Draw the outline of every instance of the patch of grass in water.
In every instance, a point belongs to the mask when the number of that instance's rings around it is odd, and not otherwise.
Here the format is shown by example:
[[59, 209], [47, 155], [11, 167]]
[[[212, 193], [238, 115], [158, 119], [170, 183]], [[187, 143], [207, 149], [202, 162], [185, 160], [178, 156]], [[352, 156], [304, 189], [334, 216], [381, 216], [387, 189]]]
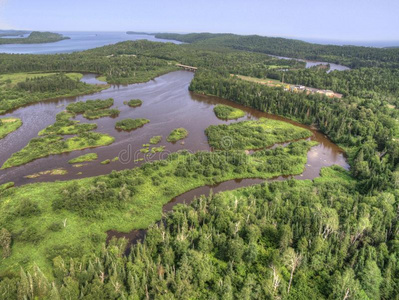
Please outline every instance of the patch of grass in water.
[[172, 131], [169, 135], [167, 139], [168, 142], [175, 142], [185, 138], [188, 136], [188, 131], [184, 128], [179, 128], [172, 130]]
[[312, 136], [312, 132], [306, 129], [284, 122], [270, 119], [262, 118], [255, 121], [244, 121], [227, 125], [212, 125], [205, 130], [210, 146], [216, 149], [229, 150], [246, 150], [259, 149], [271, 146], [277, 143], [283, 143]]
[[151, 138], [150, 139], [149, 143], [154, 145], [160, 143], [162, 139], [162, 136], [154, 136]]
[[107, 160], [102, 161], [101, 164], [104, 165], [108, 164], [112, 161], [109, 159], [105, 159]]
[[113, 143], [115, 139], [107, 134], [92, 132], [86, 132], [65, 140], [61, 136], [55, 135], [51, 135], [32, 139], [27, 146], [12, 155], [3, 165], [0, 169], [4, 169], [25, 164], [39, 158], [45, 157], [51, 155], [65, 153], [80, 150], [108, 145]]
[[126, 101], [123, 103], [129, 106], [130, 107], [136, 107], [141, 106], [143, 102], [141, 101], [143, 100], [137, 99], [131, 99], [133, 100]]
[[66, 170], [62, 168], [58, 168], [58, 169], [49, 170], [45, 171], [43, 171], [29, 175], [23, 177], [25, 178], [32, 179], [37, 178], [41, 176], [46, 175], [55, 176], [64, 175], [68, 174], [67, 170]]
[[228, 120], [233, 119], [237, 119], [245, 116], [245, 112], [239, 109], [231, 107], [226, 105], [218, 104], [213, 109], [215, 114], [218, 118]]
[[116, 122], [115, 128], [119, 130], [129, 131], [132, 130], [136, 129], [150, 122], [150, 120], [142, 118], [138, 118], [140, 119], [126, 119]]
[[15, 131], [20, 127], [22, 126], [22, 122], [21, 119], [17, 118], [0, 118], [0, 139], [2, 139], [8, 135], [9, 134]]
[[98, 154], [96, 153], [89, 153], [77, 157], [68, 161], [69, 164], [72, 164], [86, 162], [94, 161], [94, 160], [98, 159]]

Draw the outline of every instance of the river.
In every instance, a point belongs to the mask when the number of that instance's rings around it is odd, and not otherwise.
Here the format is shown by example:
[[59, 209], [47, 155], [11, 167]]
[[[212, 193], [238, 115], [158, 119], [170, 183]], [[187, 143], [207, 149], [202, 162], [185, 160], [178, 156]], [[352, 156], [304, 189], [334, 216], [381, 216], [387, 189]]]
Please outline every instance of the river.
[[[0, 171], [0, 184], [11, 181], [18, 185], [36, 182], [67, 180], [106, 174], [114, 170], [131, 169], [143, 163], [134, 161], [136, 153], [143, 156], [139, 151], [153, 135], [162, 135], [163, 139], [160, 145], [166, 146], [166, 151], [153, 156], [150, 160], [161, 159], [168, 153], [184, 149], [194, 152], [202, 150], [211, 151], [204, 131], [209, 125], [223, 124], [246, 120], [252, 120], [264, 117], [287, 122], [311, 130], [313, 135], [310, 139], [320, 143], [308, 152], [304, 173], [296, 176], [280, 176], [269, 180], [284, 180], [288, 178], [311, 179], [318, 177], [321, 168], [335, 164], [349, 169], [343, 150], [329, 140], [325, 135], [311, 127], [277, 116], [269, 114], [220, 98], [195, 94], [187, 90], [194, 74], [186, 71], [176, 71], [156, 78], [146, 83], [126, 85], [112, 85], [106, 90], [90, 95], [49, 100], [19, 108], [5, 115], [22, 118], [23, 126], [0, 141], [0, 164], [4, 163], [12, 154], [22, 148], [44, 128], [54, 123], [56, 114], [64, 110], [69, 103], [91, 99], [101, 99], [114, 98], [114, 104], [121, 112], [117, 118], [103, 118], [92, 121], [86, 120], [80, 115], [75, 118], [83, 122], [99, 124], [96, 131], [107, 133], [115, 137], [115, 141], [112, 145], [42, 158], [21, 166]], [[265, 179], [252, 179], [232, 180], [212, 186], [204, 186], [185, 193], [171, 200], [163, 209], [169, 212], [177, 203], [188, 203], [200, 195], [208, 195], [210, 191], [216, 192], [230, 190], [263, 182]], [[237, 120], [226, 121], [218, 119], [213, 112], [213, 107], [218, 104], [226, 104], [246, 111], [246, 116]], [[116, 121], [125, 118], [147, 118], [151, 122], [140, 128], [130, 132], [117, 131], [114, 127]], [[168, 143], [165, 139], [172, 129], [184, 126], [190, 133], [183, 143]], [[132, 244], [145, 236], [146, 230], [134, 230], [128, 233], [112, 231], [108, 232], [108, 240], [113, 237], [126, 237]], [[75, 168], [67, 162], [80, 155], [93, 152], [98, 153], [98, 160], [88, 163], [80, 168]], [[57, 168], [65, 168], [69, 174], [58, 176], [45, 175], [29, 180], [23, 176]], [[129, 107], [122, 102], [135, 98], [143, 99], [143, 105], [134, 109]], [[91, 84], [101, 83], [94, 74], [85, 74], [81, 80]], [[118, 156], [124, 159], [105, 165], [98, 163]]]
[[330, 67], [329, 70], [326, 72], [328, 73], [335, 70], [339, 71], [343, 71], [350, 70], [350, 68], [349, 67], [333, 63], [316, 61], [300, 59], [296, 58], [285, 57], [281, 56], [271, 55], [270, 56], [281, 59], [288, 60], [294, 60], [304, 62], [306, 63], [305, 67], [308, 68], [309, 68], [320, 65], [328, 65], [329, 63]]
[[[107, 89], [91, 95], [44, 101], [26, 106], [4, 115], [4, 117], [16, 117], [22, 119], [23, 123], [21, 128], [0, 141], [0, 164], [4, 163], [13, 153], [21, 149], [44, 128], [54, 123], [56, 114], [64, 110], [69, 103], [91, 99], [101, 99], [114, 98], [114, 107], [122, 111], [117, 118], [102, 118], [97, 120], [89, 121], [79, 115], [74, 119], [87, 123], [95, 123], [99, 126], [95, 131], [109, 134], [115, 137], [115, 142], [108, 146], [45, 157], [24, 165], [0, 171], [0, 184], [11, 181], [18, 185], [36, 182], [74, 179], [99, 175], [107, 174], [114, 170], [121, 170], [139, 166], [143, 162], [134, 162], [135, 156], [144, 157], [139, 151], [143, 144], [147, 144], [152, 136], [162, 135], [163, 139], [160, 145], [166, 146], [165, 153], [157, 153], [151, 160], [164, 158], [166, 153], [187, 149], [193, 152], [210, 150], [204, 130], [210, 125], [236, 122], [235, 120], [227, 121], [218, 119], [213, 112], [213, 107], [217, 104], [227, 104], [241, 109], [246, 112], [246, 116], [238, 120], [249, 120], [264, 117], [281, 120], [309, 129], [313, 132], [312, 140], [317, 140], [320, 144], [309, 151], [307, 166], [304, 172], [300, 177], [310, 179], [318, 176], [321, 167], [337, 164], [348, 168], [343, 151], [329, 140], [325, 135], [312, 128], [281, 117], [268, 114], [219, 98], [200, 95], [189, 92], [188, 87], [194, 74], [186, 71], [177, 71], [156, 78], [146, 83], [126, 85], [112, 85]], [[116, 121], [126, 118], [147, 118], [151, 122], [140, 128], [130, 132], [119, 131], [114, 128]], [[189, 135], [184, 141], [184, 146], [180, 143], [171, 144], [165, 140], [170, 131], [178, 127], [184, 127], [189, 131]], [[80, 168], [73, 167], [67, 162], [73, 158], [91, 152], [97, 153], [99, 157], [97, 161], [88, 163]], [[23, 176], [62, 167], [67, 170], [68, 174], [60, 176], [44, 175], [34, 179], [28, 179]], [[143, 100], [143, 105], [136, 108], [131, 108], [123, 104], [124, 101], [137, 98]], [[96, 79], [94, 74], [85, 74], [82, 80], [88, 83], [101, 83]], [[101, 166], [100, 161], [113, 158], [118, 156], [122, 157], [120, 161]]]

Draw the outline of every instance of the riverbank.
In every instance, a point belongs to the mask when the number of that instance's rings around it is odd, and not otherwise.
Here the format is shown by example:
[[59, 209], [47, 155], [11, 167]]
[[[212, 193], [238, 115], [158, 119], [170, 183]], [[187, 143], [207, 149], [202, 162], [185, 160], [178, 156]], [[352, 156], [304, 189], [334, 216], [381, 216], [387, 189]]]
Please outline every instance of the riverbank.
[[[73, 181], [34, 184], [6, 190], [1, 196], [5, 201], [1, 202], [0, 218], [9, 220], [7, 229], [13, 233], [22, 231], [21, 235], [15, 235], [11, 256], [0, 264], [2, 270], [14, 270], [24, 256], [24, 267], [29, 267], [35, 261], [45, 272], [51, 259], [64, 252], [72, 257], [99, 250], [101, 240], [105, 241], [105, 232], [109, 230], [128, 231], [135, 228], [145, 228], [162, 217], [162, 206], [175, 197], [197, 187], [238, 178], [270, 178], [280, 175], [300, 174], [305, 168], [307, 153], [314, 142], [294, 142], [290, 147], [259, 152], [249, 156], [242, 152], [200, 152], [192, 155], [187, 152], [171, 154], [167, 160], [158, 161], [136, 168], [104, 176]], [[17, 200], [24, 198], [29, 194], [29, 207], [34, 207], [37, 213], [28, 213], [16, 219], [8, 219], [22, 204]], [[57, 223], [61, 225], [66, 220], [66, 225], [54, 231], [50, 228]], [[36, 243], [36, 252], [30, 251], [31, 243]]]
[[10, 117], [12, 118], [0, 118], [0, 139], [2, 139], [6, 137], [9, 134], [15, 131], [20, 127], [22, 126], [22, 122], [20, 119]]
[[[57, 177], [57, 180], [68, 180], [107, 174], [114, 170], [122, 170], [140, 166], [144, 161], [162, 159], [164, 153], [157, 153], [149, 158], [139, 152], [143, 144], [147, 144], [153, 136], [161, 136], [165, 137], [158, 146], [164, 146], [167, 153], [187, 149], [191, 152], [202, 151], [211, 151], [204, 131], [210, 125], [230, 124], [237, 121], [221, 120], [215, 116], [213, 109], [216, 105], [221, 104], [237, 108], [247, 113], [245, 119], [254, 120], [262, 117], [271, 119], [280, 120], [309, 130], [313, 133], [312, 140], [318, 141], [319, 145], [313, 148], [308, 158], [308, 162], [314, 171], [307, 167], [305, 176], [314, 176], [310, 173], [318, 174], [321, 167], [337, 164], [347, 168], [343, 151], [315, 129], [287, 119], [258, 111], [221, 98], [198, 95], [189, 92], [187, 89], [194, 73], [179, 71], [158, 77], [153, 81], [142, 84], [123, 86], [112, 86], [108, 89], [90, 96], [76, 97], [46, 101], [18, 109], [12, 114], [24, 120], [24, 125], [17, 132], [19, 136], [11, 135], [0, 141], [0, 161], [1, 165], [14, 153], [25, 147], [32, 138], [36, 137], [38, 132], [54, 123], [54, 116], [59, 112], [63, 111], [68, 104], [89, 99], [103, 99], [114, 98], [114, 104], [122, 113], [115, 119], [106, 118], [95, 120], [99, 131], [115, 137], [115, 142], [111, 145], [94, 149], [100, 161], [122, 155], [122, 160], [113, 164], [100, 166], [94, 163], [90, 163], [81, 168], [79, 172], [67, 162], [71, 159], [93, 151], [88, 150], [49, 156], [31, 162], [25, 166], [15, 167], [10, 171], [0, 169], [0, 183], [14, 181], [16, 185], [21, 185], [34, 182], [55, 181], [54, 177], [44, 176], [33, 179], [25, 179], [24, 176], [50, 169], [65, 168], [69, 173], [65, 175]], [[126, 118], [145, 118], [151, 120], [149, 124], [132, 132], [122, 132], [115, 129], [115, 122]], [[184, 139], [185, 144], [167, 142], [166, 138], [172, 130], [179, 127], [184, 127], [189, 131], [189, 135]], [[123, 104], [128, 98], [135, 98], [144, 100], [142, 106], [133, 109]], [[83, 122], [88, 122], [81, 116], [77, 116], [76, 120]], [[93, 75], [85, 75], [83, 79], [93, 77]]]

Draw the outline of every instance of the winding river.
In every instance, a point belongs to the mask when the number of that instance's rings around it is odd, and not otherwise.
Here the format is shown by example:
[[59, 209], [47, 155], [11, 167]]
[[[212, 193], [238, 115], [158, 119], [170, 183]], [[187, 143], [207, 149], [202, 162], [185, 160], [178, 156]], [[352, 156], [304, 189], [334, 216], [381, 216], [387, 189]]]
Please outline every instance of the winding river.
[[[158, 154], [148, 160], [161, 159], [168, 153], [184, 149], [194, 152], [203, 150], [211, 151], [204, 131], [209, 125], [223, 124], [263, 117], [287, 122], [311, 130], [313, 135], [310, 139], [320, 143], [308, 152], [304, 173], [291, 178], [302, 179], [312, 179], [319, 176], [320, 168], [337, 164], [347, 169], [349, 169], [343, 150], [329, 140], [325, 135], [313, 128], [284, 118], [255, 110], [224, 99], [190, 93], [188, 87], [195, 74], [185, 71], [176, 71], [156, 78], [146, 83], [127, 85], [114, 85], [103, 91], [90, 95], [49, 100], [19, 108], [5, 115], [21, 118], [23, 123], [21, 128], [0, 141], [0, 164], [4, 163], [12, 154], [22, 148], [44, 128], [54, 123], [56, 114], [64, 110], [69, 103], [91, 99], [101, 99], [114, 98], [114, 106], [122, 112], [117, 118], [103, 118], [91, 121], [85, 119], [80, 115], [75, 118], [82, 122], [99, 124], [96, 131], [110, 134], [115, 137], [115, 142], [108, 146], [45, 157], [21, 166], [0, 171], [0, 184], [11, 181], [18, 185], [45, 181], [68, 180], [107, 174], [114, 170], [130, 169], [138, 166], [144, 162], [135, 162], [135, 158], [144, 156], [138, 151], [152, 136], [162, 135], [164, 140], [159, 144], [165, 146], [165, 152]], [[213, 186], [201, 187], [180, 195], [164, 206], [164, 211], [168, 211], [178, 203], [189, 203], [194, 198], [203, 194], [208, 195], [210, 191], [216, 192], [230, 190], [263, 182], [265, 179], [243, 179], [227, 181]], [[213, 107], [218, 104], [226, 104], [246, 111], [246, 116], [237, 120], [226, 121], [218, 119], [213, 112]], [[151, 122], [140, 128], [130, 132], [117, 131], [114, 127], [116, 121], [125, 118], [147, 118]], [[183, 143], [168, 143], [165, 139], [172, 129], [184, 126], [190, 133]], [[98, 160], [85, 164], [82, 168], [75, 168], [67, 162], [71, 159], [92, 152], [98, 153]], [[128, 233], [109, 231], [108, 238], [117, 237], [125, 237], [132, 243], [144, 237], [146, 230], [134, 230]], [[57, 168], [65, 168], [69, 174], [59, 176], [45, 175], [32, 179], [24, 178], [28, 175]], [[123, 104], [125, 100], [137, 98], [144, 100], [141, 107], [131, 108]], [[92, 84], [101, 83], [94, 74], [85, 74], [82, 81]], [[111, 159], [118, 156], [121, 160], [105, 165], [99, 163], [106, 159]], [[290, 176], [281, 176], [269, 180], [284, 180]]]
[[320, 65], [329, 65], [330, 67], [327, 72], [328, 73], [336, 70], [339, 71], [343, 71], [350, 70], [350, 68], [346, 66], [338, 64], [326, 62], [315, 61], [302, 59], [286, 57], [273, 55], [270, 55], [270, 56], [281, 59], [288, 60], [294, 60], [304, 62], [306, 63], [305, 68], [309, 68]]
[[[114, 98], [114, 104], [121, 112], [117, 118], [102, 118], [97, 120], [89, 121], [78, 115], [75, 119], [82, 122], [98, 124], [97, 132], [107, 133], [115, 137], [115, 141], [112, 145], [57, 155], [53, 155], [39, 159], [24, 165], [0, 171], [0, 184], [11, 181], [18, 185], [43, 181], [66, 180], [95, 176], [109, 173], [113, 170], [122, 170], [138, 166], [143, 162], [134, 162], [135, 158], [144, 156], [138, 152], [149, 140], [153, 135], [160, 135], [164, 137], [160, 144], [166, 147], [166, 153], [159, 153], [149, 160], [162, 159], [167, 153], [185, 149], [194, 152], [202, 150], [211, 151], [204, 130], [210, 125], [237, 122], [220, 120], [214, 115], [213, 108], [216, 104], [227, 104], [241, 109], [246, 112], [246, 116], [238, 120], [249, 120], [263, 117], [281, 120], [309, 129], [313, 132], [312, 140], [318, 141], [319, 145], [309, 150], [307, 167], [300, 177], [306, 179], [311, 179], [318, 176], [320, 168], [334, 164], [348, 168], [343, 151], [329, 140], [325, 135], [310, 127], [281, 117], [261, 112], [223, 99], [195, 94], [188, 91], [188, 87], [193, 77], [194, 73], [183, 71], [177, 71], [159, 77], [146, 83], [127, 85], [114, 85], [103, 91], [90, 95], [50, 100], [25, 106], [5, 115], [21, 118], [23, 123], [21, 128], [0, 141], [0, 164], [4, 163], [13, 153], [21, 149], [44, 128], [54, 123], [56, 114], [64, 110], [69, 103], [91, 99], [101, 99]], [[117, 131], [114, 127], [116, 121], [127, 118], [149, 118], [150, 123], [136, 130], [129, 132]], [[191, 133], [184, 141], [184, 145], [180, 143], [168, 143], [165, 139], [172, 129], [183, 126]], [[88, 163], [80, 168], [76, 168], [67, 163], [71, 159], [90, 152], [96, 152], [100, 158], [96, 161]], [[44, 175], [34, 179], [28, 179], [24, 176], [57, 168], [65, 168], [69, 173], [61, 176]], [[136, 108], [130, 108], [122, 102], [134, 98], [143, 99], [143, 105]], [[85, 74], [82, 80], [90, 84], [100, 83], [93, 74]], [[102, 165], [98, 162], [120, 156], [121, 160], [107, 165]]]

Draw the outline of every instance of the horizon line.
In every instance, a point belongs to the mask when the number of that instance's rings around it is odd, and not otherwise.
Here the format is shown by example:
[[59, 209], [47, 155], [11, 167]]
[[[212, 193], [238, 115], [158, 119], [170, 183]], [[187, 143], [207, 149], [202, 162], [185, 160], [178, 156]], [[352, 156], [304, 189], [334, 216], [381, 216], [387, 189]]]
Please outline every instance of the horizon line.
[[311, 39], [323, 41], [346, 42], [399, 42], [399, 37], [390, 39], [345, 39], [322, 37], [304, 37], [277, 35], [268, 35], [256, 33], [242, 33], [222, 32], [200, 31], [185, 32], [177, 31], [160, 31], [132, 30], [73, 30], [61, 29], [63, 30], [55, 29], [51, 30], [47, 29], [18, 29], [14, 28], [10, 29], [0, 29], [0, 30], [8, 31], [26, 31], [33, 32], [31, 31], [62, 32], [112, 32], [117, 33], [138, 32], [153, 35], [160, 33], [177, 34], [198, 34], [202, 33], [221, 34], [229, 34], [246, 36], [250, 36], [254, 35], [264, 37], [279, 38], [299, 40], [306, 42], [308, 42], [303, 39]]

